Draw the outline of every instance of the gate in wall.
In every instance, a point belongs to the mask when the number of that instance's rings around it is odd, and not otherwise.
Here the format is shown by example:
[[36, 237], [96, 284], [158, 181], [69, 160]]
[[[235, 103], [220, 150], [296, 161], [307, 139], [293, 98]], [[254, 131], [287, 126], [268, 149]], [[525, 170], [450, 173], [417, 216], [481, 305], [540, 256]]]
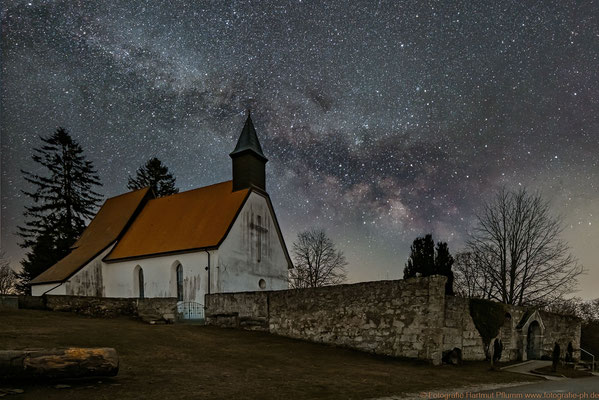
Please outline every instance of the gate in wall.
[[202, 304], [195, 302], [184, 302], [182, 301], [177, 303], [177, 312], [182, 319], [187, 320], [204, 320], [204, 307]]

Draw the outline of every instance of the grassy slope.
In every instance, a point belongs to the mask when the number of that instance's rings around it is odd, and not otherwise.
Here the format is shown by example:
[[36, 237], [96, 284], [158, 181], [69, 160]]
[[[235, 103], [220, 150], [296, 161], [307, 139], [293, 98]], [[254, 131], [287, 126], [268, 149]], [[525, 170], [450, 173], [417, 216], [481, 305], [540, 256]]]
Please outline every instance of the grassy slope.
[[459, 367], [434, 367], [424, 363], [373, 356], [360, 352], [288, 339], [258, 332], [251, 332], [181, 324], [152, 326], [128, 319], [92, 319], [68, 313], [55, 313], [43, 311], [20, 310], [16, 311], [0, 311], [0, 349], [20, 349], [28, 347], [115, 347], [120, 354], [120, 372], [117, 378], [71, 383], [71, 389], [56, 389], [50, 384], [11, 383], [7, 386], [26, 389], [25, 395], [11, 396], [11, 399], [133, 399], [252, 398], [261, 399], [364, 398], [483, 383], [524, 381], [530, 379], [505, 372], [489, 371], [486, 363], [468, 363]]

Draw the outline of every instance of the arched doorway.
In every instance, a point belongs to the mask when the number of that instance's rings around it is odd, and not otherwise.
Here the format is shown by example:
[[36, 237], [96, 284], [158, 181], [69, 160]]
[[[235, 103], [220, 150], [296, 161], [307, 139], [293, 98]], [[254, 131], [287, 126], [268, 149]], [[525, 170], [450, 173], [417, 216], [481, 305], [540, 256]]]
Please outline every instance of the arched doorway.
[[534, 321], [528, 326], [527, 341], [527, 359], [541, 359], [541, 329], [538, 321]]

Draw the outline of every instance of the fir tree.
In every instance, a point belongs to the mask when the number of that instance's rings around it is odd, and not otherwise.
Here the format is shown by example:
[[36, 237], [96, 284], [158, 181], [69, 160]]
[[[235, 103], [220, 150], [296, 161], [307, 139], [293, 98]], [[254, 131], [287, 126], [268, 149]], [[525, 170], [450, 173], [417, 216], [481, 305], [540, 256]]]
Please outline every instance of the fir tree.
[[146, 187], [150, 187], [156, 197], [160, 197], [178, 193], [179, 189], [175, 187], [176, 178], [168, 171], [168, 167], [161, 162], [158, 158], [154, 157], [149, 160], [137, 170], [135, 178], [130, 176], [128, 180], [127, 188], [132, 190], [140, 189]]
[[449, 251], [447, 243], [443, 242], [438, 242], [437, 244], [435, 256], [435, 266], [434, 273], [440, 275], [447, 276], [446, 289], [446, 295], [454, 295], [453, 285], [454, 279], [454, 275], [452, 269], [453, 264], [454, 260]]
[[454, 261], [448, 249], [447, 243], [442, 242], [438, 242], [436, 248], [431, 234], [428, 234], [423, 237], [419, 237], [415, 239], [411, 247], [411, 252], [404, 270], [404, 279], [420, 276], [442, 275], [447, 277], [446, 290], [446, 294], [450, 295], [454, 295], [453, 286], [453, 273], [451, 269]]
[[30, 249], [22, 263], [23, 271], [19, 274], [21, 290], [26, 288], [29, 281], [51, 266], [69, 253], [70, 248], [84, 230], [86, 220], [92, 217], [101, 199], [101, 195], [94, 191], [94, 186], [101, 186], [97, 172], [91, 162], [85, 159], [81, 146], [63, 128], [59, 128], [50, 137], [41, 137], [42, 147], [34, 149], [33, 161], [42, 167], [44, 173], [39, 174], [23, 171], [25, 180], [33, 186], [33, 191], [21, 191], [33, 200], [33, 204], [25, 207], [25, 225], [18, 227], [18, 235], [22, 238], [21, 247]]
[[43, 272], [62, 258], [59, 253], [55, 240], [50, 234], [45, 233], [39, 235], [31, 247], [30, 251], [26, 253], [25, 258], [21, 262], [23, 269], [18, 274], [19, 281], [16, 286], [18, 292], [23, 293], [29, 293], [30, 289], [29, 282], [34, 278]]
[[417, 276], [428, 276], [433, 275], [435, 259], [434, 255], [435, 251], [432, 236], [429, 234], [424, 237], [419, 237], [414, 240], [411, 249], [411, 253], [404, 269], [404, 279]]

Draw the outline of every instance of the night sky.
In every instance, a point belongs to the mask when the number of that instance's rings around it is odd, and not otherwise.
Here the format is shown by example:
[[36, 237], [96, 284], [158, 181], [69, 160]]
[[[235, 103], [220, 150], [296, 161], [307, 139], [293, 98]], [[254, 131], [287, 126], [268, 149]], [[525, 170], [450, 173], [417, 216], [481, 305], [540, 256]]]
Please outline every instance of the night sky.
[[461, 249], [482, 204], [501, 186], [539, 190], [565, 222], [564, 237], [589, 273], [581, 279], [579, 297], [598, 297], [599, 274], [599, 1], [586, 1], [346, 1], [24, 1], [2, 1], [2, 103], [0, 119], [2, 138], [2, 247], [16, 266], [23, 255], [14, 235], [26, 200], [19, 192], [26, 187], [20, 169], [37, 170], [30, 158], [39, 136], [48, 136], [60, 125], [68, 129], [98, 169], [104, 185], [101, 191], [107, 198], [126, 191], [127, 176], [153, 155], [167, 163], [182, 191], [230, 179], [230, 157], [249, 107], [267, 158], [267, 186], [289, 247], [301, 229], [323, 227], [348, 257], [350, 281], [400, 278], [413, 238], [432, 231], [436, 240], [448, 241], [452, 253]]

